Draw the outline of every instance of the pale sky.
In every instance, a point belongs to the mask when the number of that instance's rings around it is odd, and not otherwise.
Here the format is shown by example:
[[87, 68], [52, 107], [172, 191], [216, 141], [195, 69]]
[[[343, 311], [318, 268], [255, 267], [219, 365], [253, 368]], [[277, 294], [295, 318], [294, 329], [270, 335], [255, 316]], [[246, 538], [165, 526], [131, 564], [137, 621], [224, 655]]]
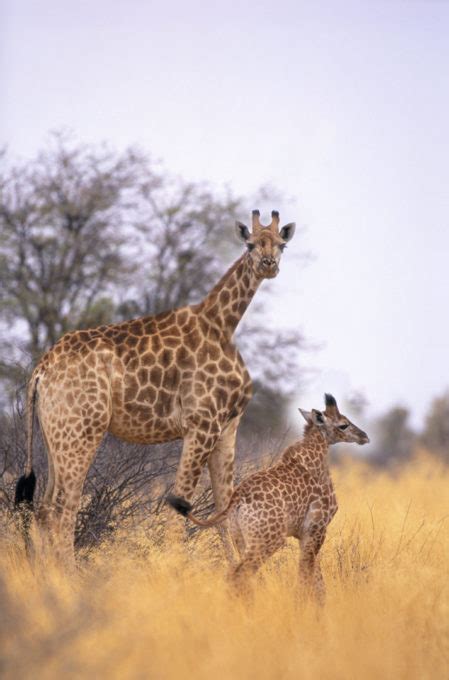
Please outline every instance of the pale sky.
[[[164, 162], [168, 170], [187, 179], [206, 180], [217, 186], [230, 185], [236, 193], [246, 195], [268, 182], [294, 200], [283, 205], [258, 205], [266, 220], [272, 208], [280, 208], [283, 222], [295, 221], [304, 228], [286, 250], [279, 278], [264, 285], [273, 289], [266, 323], [297, 325], [320, 350], [301, 355], [304, 367], [316, 370], [299, 406], [319, 407], [324, 389], [342, 399], [356, 389], [365, 393], [372, 416], [399, 402], [409, 407], [418, 426], [432, 398], [448, 388], [449, 198], [449, 2], [426, 0], [349, 1], [195, 2], [24, 0], [4, 0], [1, 21], [1, 78], [0, 145], [7, 144], [11, 154], [27, 158], [44, 146], [50, 129], [70, 128], [81, 142], [107, 142], [119, 149], [136, 143]], [[293, 255], [310, 250], [315, 258], [306, 266]]]

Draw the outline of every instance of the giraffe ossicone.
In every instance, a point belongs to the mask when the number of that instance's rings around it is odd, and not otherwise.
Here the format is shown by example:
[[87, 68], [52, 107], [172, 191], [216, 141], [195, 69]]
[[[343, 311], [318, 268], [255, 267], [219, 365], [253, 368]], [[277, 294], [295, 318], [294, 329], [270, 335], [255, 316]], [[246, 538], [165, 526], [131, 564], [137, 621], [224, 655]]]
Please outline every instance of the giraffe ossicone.
[[[47, 450], [48, 466], [48, 483], [37, 516], [41, 529], [51, 535], [58, 553], [67, 560], [72, 560], [75, 522], [85, 478], [103, 436], [108, 431], [125, 441], [152, 444], [183, 438], [183, 446], [174, 488], [176, 494], [191, 501], [203, 466], [208, 463], [216, 508], [221, 509], [227, 506], [233, 490], [234, 452], [237, 426], [252, 393], [251, 378], [232, 338], [237, 326], [262, 281], [277, 275], [283, 247], [293, 236], [295, 228], [293, 222], [279, 229], [279, 214], [273, 210], [271, 223], [265, 227], [261, 225], [258, 211], [252, 211], [252, 232], [239, 221], [235, 226], [247, 249], [201, 302], [158, 314], [120, 323], [66, 333], [42, 358], [34, 370], [29, 384], [27, 401], [28, 453], [25, 476], [21, 480], [17, 501], [30, 503], [31, 491], [33, 415], [35, 404]], [[229, 554], [230, 547], [223, 532], [224, 541]]]

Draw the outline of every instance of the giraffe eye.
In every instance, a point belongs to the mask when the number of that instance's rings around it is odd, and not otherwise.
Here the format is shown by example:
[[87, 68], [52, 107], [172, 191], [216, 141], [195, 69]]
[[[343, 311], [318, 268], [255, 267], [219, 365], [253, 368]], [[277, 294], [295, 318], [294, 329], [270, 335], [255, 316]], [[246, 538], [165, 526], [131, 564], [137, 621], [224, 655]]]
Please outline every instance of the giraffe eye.
[[255, 247], [255, 244], [251, 243], [246, 243], [248, 251], [252, 251]]
[[339, 426], [339, 428], [340, 430], [344, 430], [348, 428], [349, 426], [349, 424], [343, 424]]
[[287, 244], [283, 243], [285, 244], [280, 244], [279, 247], [282, 253], [284, 251], [287, 246]]

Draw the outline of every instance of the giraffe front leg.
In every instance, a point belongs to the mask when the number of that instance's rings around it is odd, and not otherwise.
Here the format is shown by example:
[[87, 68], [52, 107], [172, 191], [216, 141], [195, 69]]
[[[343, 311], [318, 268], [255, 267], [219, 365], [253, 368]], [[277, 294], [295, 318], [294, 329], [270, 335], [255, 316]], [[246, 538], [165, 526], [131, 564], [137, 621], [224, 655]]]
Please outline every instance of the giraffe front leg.
[[[184, 498], [185, 500], [192, 501], [196, 487], [198, 483], [202, 469], [207, 460], [210, 453], [217, 440], [217, 436], [206, 435], [203, 430], [191, 430], [184, 438], [183, 448], [179, 464], [177, 470], [173, 492], [174, 495]], [[168, 522], [168, 531], [171, 542], [181, 543], [185, 536], [185, 522], [183, 518], [171, 511]]]
[[324, 542], [326, 533], [326, 527], [311, 525], [304, 534], [300, 537], [301, 555], [299, 565], [299, 575], [300, 581], [303, 591], [307, 595], [311, 594], [316, 600], [318, 604], [323, 605], [325, 601], [325, 585], [319, 561], [319, 552]]
[[[216, 510], [220, 511], [227, 507], [233, 492], [235, 447], [236, 434], [240, 418], [233, 419], [218, 439], [216, 444], [208, 460], [212, 489]], [[235, 553], [230, 535], [228, 519], [217, 527], [225, 552], [227, 559], [231, 564], [235, 564]]]

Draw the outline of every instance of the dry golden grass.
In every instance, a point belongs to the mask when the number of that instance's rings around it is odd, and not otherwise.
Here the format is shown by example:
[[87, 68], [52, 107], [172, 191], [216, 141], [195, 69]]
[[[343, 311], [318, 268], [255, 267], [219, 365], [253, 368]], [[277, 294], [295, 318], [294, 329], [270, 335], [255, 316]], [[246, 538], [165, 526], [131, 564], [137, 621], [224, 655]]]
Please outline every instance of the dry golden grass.
[[75, 580], [66, 577], [49, 564], [33, 573], [18, 550], [14, 534], [3, 542], [0, 563], [0, 623], [2, 630], [0, 674], [4, 677], [55, 678], [214, 678], [247, 679], [297, 678], [326, 680], [437, 679], [449, 677], [449, 471], [431, 459], [423, 458], [408, 466], [395, 478], [351, 462], [333, 472], [341, 508], [329, 530], [323, 552], [322, 563], [328, 591], [326, 606], [320, 611], [311, 603], [303, 604], [296, 589], [298, 549], [294, 542], [272, 559], [255, 582], [252, 601], [235, 598], [226, 581], [226, 568], [209, 532], [204, 532], [182, 552], [154, 546], [144, 530], [99, 549]]

